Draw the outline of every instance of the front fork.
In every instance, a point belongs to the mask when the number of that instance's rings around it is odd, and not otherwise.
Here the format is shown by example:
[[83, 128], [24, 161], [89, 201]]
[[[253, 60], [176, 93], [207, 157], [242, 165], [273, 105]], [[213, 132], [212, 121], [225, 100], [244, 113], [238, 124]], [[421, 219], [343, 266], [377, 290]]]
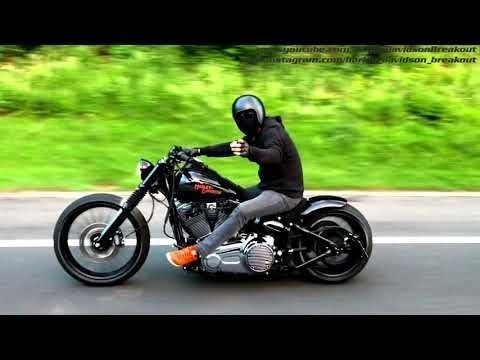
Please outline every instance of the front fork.
[[157, 162], [157, 164], [148, 175], [145, 179], [130, 196], [126, 201], [121, 204], [121, 207], [113, 219], [105, 228], [98, 239], [96, 241], [102, 244], [109, 243], [122, 223], [127, 219], [128, 215], [141, 201], [158, 178], [161, 171], [161, 164]]
[[[144, 197], [148, 191], [143, 182], [130, 196], [126, 201], [122, 203], [121, 207], [115, 216], [112, 220], [103, 231], [100, 236], [96, 241], [101, 244], [107, 243], [111, 241], [117, 230], [123, 223], [127, 219], [128, 215], [140, 202]], [[121, 245], [120, 243], [115, 245]]]

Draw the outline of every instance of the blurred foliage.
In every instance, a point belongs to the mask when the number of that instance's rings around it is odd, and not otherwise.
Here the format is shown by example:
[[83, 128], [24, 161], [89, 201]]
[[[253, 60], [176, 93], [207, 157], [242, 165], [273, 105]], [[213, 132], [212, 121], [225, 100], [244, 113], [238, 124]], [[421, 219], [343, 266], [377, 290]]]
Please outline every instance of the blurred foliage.
[[[480, 67], [476, 64], [281, 64], [261, 63], [259, 56], [284, 56], [281, 46], [101, 46], [0, 46], [0, 140], [3, 146], [0, 155], [0, 189], [90, 189], [94, 187], [130, 188], [138, 182], [133, 169], [141, 156], [153, 160], [163, 157], [171, 145], [198, 146], [232, 140], [241, 136], [231, 118], [231, 102], [241, 93], [255, 93], [263, 99], [270, 115], [281, 115], [301, 154], [307, 188], [444, 189], [480, 189], [480, 92]], [[201, 158], [221, 173], [243, 185], [257, 183], [256, 165], [241, 158]], [[385, 47], [351, 47], [351, 54], [358, 56], [385, 56]], [[425, 56], [473, 56], [466, 54], [425, 54]], [[334, 52], [327, 52], [324, 56], [339, 56]], [[388, 56], [415, 56], [411, 53]]]

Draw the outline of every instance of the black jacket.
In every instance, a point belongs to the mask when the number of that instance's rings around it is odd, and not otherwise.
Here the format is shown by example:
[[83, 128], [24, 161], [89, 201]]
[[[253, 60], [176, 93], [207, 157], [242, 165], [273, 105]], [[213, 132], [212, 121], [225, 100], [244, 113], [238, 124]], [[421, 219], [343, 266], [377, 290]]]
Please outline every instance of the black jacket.
[[[259, 188], [263, 190], [273, 190], [284, 194], [293, 198], [302, 198], [304, 189], [302, 165], [298, 152], [292, 140], [285, 129], [280, 117], [267, 117], [264, 122], [261, 132], [252, 138], [246, 136], [243, 138], [249, 145], [249, 153], [245, 156], [251, 161], [259, 164], [259, 169], [258, 174], [260, 179]], [[218, 144], [200, 148], [200, 155], [204, 155], [212, 157], [220, 157], [233, 156], [229, 142]]]

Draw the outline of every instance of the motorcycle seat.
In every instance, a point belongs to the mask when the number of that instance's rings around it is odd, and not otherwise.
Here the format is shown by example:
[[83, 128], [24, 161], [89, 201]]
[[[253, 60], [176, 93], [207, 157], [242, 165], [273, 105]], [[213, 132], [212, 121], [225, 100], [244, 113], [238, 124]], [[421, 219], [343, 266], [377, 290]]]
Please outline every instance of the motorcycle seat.
[[262, 217], [262, 220], [275, 220], [279, 217], [283, 218], [284, 219], [291, 219], [295, 218], [309, 206], [309, 200], [306, 198], [302, 198], [302, 199], [297, 206], [290, 210], [289, 211], [275, 214]]

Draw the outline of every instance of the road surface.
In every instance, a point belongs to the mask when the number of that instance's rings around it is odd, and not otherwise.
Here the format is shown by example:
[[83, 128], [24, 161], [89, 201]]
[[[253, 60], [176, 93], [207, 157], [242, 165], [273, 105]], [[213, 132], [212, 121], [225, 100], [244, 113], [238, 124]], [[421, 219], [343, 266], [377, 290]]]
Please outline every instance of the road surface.
[[[477, 194], [446, 194], [391, 194], [347, 193], [327, 192], [346, 196], [370, 221], [374, 235], [374, 249], [371, 260], [362, 273], [349, 282], [338, 285], [320, 285], [296, 278], [269, 280], [242, 279], [238, 280], [212, 279], [173, 268], [166, 263], [164, 255], [170, 246], [153, 246], [144, 267], [130, 280], [121, 286], [106, 288], [87, 287], [70, 278], [59, 265], [50, 246], [53, 227], [60, 213], [78, 194], [32, 194], [26, 195], [0, 194], [0, 209], [3, 220], [0, 224], [0, 314], [347, 314], [480, 314], [480, 283], [477, 279], [480, 268], [480, 198]], [[163, 210], [157, 207], [157, 212], [152, 221], [151, 232], [153, 238], [162, 239]], [[147, 197], [139, 208], [148, 216], [150, 203]]]

